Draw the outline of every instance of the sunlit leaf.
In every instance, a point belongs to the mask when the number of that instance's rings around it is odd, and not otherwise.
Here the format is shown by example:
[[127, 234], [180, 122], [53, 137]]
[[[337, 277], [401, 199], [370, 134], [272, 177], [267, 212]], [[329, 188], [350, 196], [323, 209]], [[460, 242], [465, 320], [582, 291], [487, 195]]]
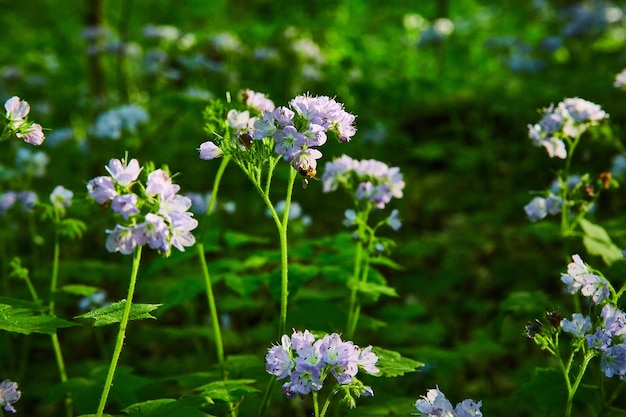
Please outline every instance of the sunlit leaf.
[[56, 316], [39, 314], [39, 311], [28, 308], [15, 307], [5, 304], [0, 304], [0, 329], [11, 332], [25, 334], [36, 333], [51, 334], [55, 334], [58, 328], [65, 328], [75, 326], [78, 324], [69, 321], [57, 318]]
[[401, 356], [400, 353], [378, 347], [374, 347], [372, 350], [378, 357], [378, 361], [375, 366], [381, 371], [374, 376], [396, 377], [404, 375], [405, 373], [414, 372], [420, 367], [424, 366], [424, 363]]
[[[126, 303], [126, 299], [119, 302], [82, 314], [74, 318], [91, 319], [95, 320], [91, 326], [98, 327], [121, 322]], [[154, 319], [156, 318], [149, 313], [159, 308], [162, 304], [132, 304], [130, 313], [129, 320]]]

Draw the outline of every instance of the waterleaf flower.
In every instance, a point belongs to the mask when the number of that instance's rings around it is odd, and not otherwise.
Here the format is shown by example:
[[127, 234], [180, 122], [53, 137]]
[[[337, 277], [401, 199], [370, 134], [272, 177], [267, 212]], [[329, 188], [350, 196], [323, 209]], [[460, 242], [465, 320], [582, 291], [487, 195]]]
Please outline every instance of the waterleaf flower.
[[57, 208], [67, 208], [71, 206], [73, 196], [73, 192], [60, 185], [55, 187], [50, 196], [50, 200], [53, 206]]
[[6, 379], [0, 383], [0, 406], [4, 406], [4, 410], [15, 413], [16, 409], [12, 406], [21, 398], [21, 393], [18, 389], [18, 383]]
[[584, 316], [580, 313], [574, 313], [572, 316], [572, 320], [566, 319], [562, 319], [560, 325], [564, 331], [572, 334], [577, 337], [581, 337], [585, 335], [592, 327], [591, 322], [591, 318], [588, 316]]

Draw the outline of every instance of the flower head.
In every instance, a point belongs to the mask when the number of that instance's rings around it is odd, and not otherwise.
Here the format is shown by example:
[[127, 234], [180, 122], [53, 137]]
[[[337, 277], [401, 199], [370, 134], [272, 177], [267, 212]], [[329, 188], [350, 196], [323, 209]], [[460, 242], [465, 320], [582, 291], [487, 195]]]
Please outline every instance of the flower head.
[[50, 196], [50, 199], [53, 206], [59, 208], [66, 208], [70, 206], [72, 202], [73, 195], [72, 191], [67, 189], [60, 185], [55, 187]]
[[584, 316], [579, 313], [574, 313], [572, 316], [572, 320], [564, 319], [560, 322], [560, 326], [562, 327], [564, 331], [572, 334], [575, 336], [580, 337], [584, 336], [591, 328], [591, 318], [588, 316]]
[[[281, 344], [270, 348], [266, 356], [266, 369], [268, 373], [275, 375], [277, 379], [290, 378], [283, 386], [283, 391], [288, 398], [292, 398], [299, 394], [305, 395], [313, 391], [318, 391], [322, 388], [325, 378], [331, 373], [339, 384], [351, 384], [360, 369], [367, 373], [377, 373], [376, 363], [378, 358], [370, 346], [362, 350], [351, 341], [343, 341], [339, 335], [335, 333], [317, 339], [307, 330], [303, 331], [294, 331], [290, 339], [286, 334], [281, 339]], [[368, 394], [373, 395], [373, 391], [369, 388]]]
[[21, 398], [21, 393], [18, 389], [18, 383], [6, 379], [0, 383], [0, 406], [4, 406], [4, 410], [15, 413], [16, 409], [12, 406]]
[[477, 403], [470, 399], [466, 399], [459, 403], [453, 408], [450, 402], [440, 390], [437, 388], [428, 390], [426, 395], [417, 400], [415, 406], [422, 417], [482, 417], [482, 413], [480, 409], [482, 402], [480, 401]]
[[105, 168], [109, 173], [114, 180], [120, 185], [125, 187], [137, 179], [142, 168], [139, 167], [139, 163], [136, 159], [132, 159], [127, 163], [118, 159], [111, 159], [107, 167]]

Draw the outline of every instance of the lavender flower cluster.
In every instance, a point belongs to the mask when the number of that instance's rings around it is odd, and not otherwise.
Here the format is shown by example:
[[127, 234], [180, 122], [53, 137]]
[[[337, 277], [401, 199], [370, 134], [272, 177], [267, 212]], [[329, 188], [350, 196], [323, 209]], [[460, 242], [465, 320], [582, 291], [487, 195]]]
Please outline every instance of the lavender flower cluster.
[[107, 230], [108, 236], [106, 243], [107, 251], [131, 255], [137, 246], [147, 245], [168, 256], [172, 246], [181, 251], [195, 243], [195, 239], [191, 232], [198, 224], [189, 210], [192, 204], [190, 198], [177, 194], [181, 187], [173, 183], [168, 173], [162, 169], [156, 169], [148, 174], [146, 183], [137, 185], [142, 194], [137, 194], [131, 189], [136, 184], [142, 169], [136, 159], [127, 160], [111, 159], [106, 169], [110, 175], [96, 177], [88, 182], [87, 189], [90, 196], [99, 204], [110, 204], [113, 211], [122, 217], [123, 225], [117, 224], [113, 230]]
[[[326, 96], [301, 95], [294, 98], [289, 102], [289, 106], [274, 107], [274, 103], [263, 95], [247, 89], [244, 93], [244, 101], [247, 106], [260, 112], [261, 117], [251, 117], [249, 111], [229, 110], [227, 117], [228, 125], [237, 132], [235, 136], [240, 148], [250, 148], [252, 140], [263, 140], [270, 137], [274, 142], [274, 150], [295, 168], [298, 172], [307, 177], [316, 177], [317, 160], [323, 155], [316, 147], [326, 144], [328, 133], [333, 135], [343, 142], [348, 142], [356, 132], [354, 124], [355, 116], [345, 111], [342, 104]], [[213, 159], [224, 154], [225, 148], [209, 141], [200, 145], [200, 159]]]
[[[321, 390], [324, 380], [331, 373], [338, 383], [344, 385], [352, 382], [360, 369], [369, 374], [374, 374], [380, 372], [375, 366], [378, 360], [377, 355], [371, 351], [371, 346], [361, 349], [351, 341], [342, 341], [340, 335], [334, 333], [317, 340], [307, 329], [303, 332], [294, 330], [292, 336], [282, 335], [281, 344], [269, 348], [266, 358], [266, 371], [280, 380], [289, 377], [289, 381], [285, 382], [282, 387], [283, 393], [289, 398], [295, 398], [300, 394], [305, 395], [313, 391]], [[369, 387], [365, 387], [362, 396], [373, 396], [373, 390]]]
[[36, 193], [32, 191], [7, 191], [7, 192], [0, 194], [0, 215], [4, 215], [9, 210], [17, 204], [19, 203], [22, 209], [27, 212], [32, 210], [38, 200], [38, 197]]
[[607, 113], [598, 105], [589, 101], [579, 98], [567, 98], [555, 107], [551, 106], [543, 111], [543, 115], [539, 123], [528, 125], [529, 131], [529, 137], [532, 139], [535, 146], [543, 146], [547, 151], [551, 158], [556, 157], [562, 159], [567, 158], [567, 150], [565, 146], [564, 138], [573, 139], [577, 138], [590, 127], [609, 117]]
[[420, 413], [419, 415], [423, 417], [482, 417], [483, 415], [480, 409], [482, 402], [480, 401], [477, 403], [470, 399], [466, 399], [459, 403], [453, 408], [450, 402], [440, 390], [436, 387], [427, 391], [427, 394], [416, 401], [415, 406]]
[[27, 118], [30, 111], [30, 106], [27, 101], [23, 100], [16, 96], [13, 96], [5, 102], [6, 117], [9, 129], [19, 138], [21, 138], [26, 142], [33, 145], [41, 145], [45, 138], [42, 126], [36, 123], [29, 122]]
[[[626, 335], [626, 314], [608, 301], [602, 308], [599, 320], [600, 325], [596, 326], [593, 333], [592, 317], [578, 313], [574, 313], [571, 320], [567, 319], [561, 320], [560, 325], [563, 331], [571, 334], [579, 338], [585, 338], [588, 348], [598, 351], [601, 356], [601, 367], [606, 377], [619, 376], [621, 380], [626, 380], [626, 341], [624, 335]], [[611, 295], [610, 284], [606, 279], [594, 273], [582, 260], [579, 255], [572, 255], [573, 262], [569, 264], [567, 274], [562, 274], [561, 280], [566, 284], [568, 293], [574, 294], [580, 291], [585, 297], [589, 297], [591, 303], [598, 304], [607, 301]]]
[[385, 163], [374, 160], [356, 160], [344, 155], [331, 162], [327, 162], [322, 179], [324, 192], [335, 191], [338, 187], [342, 187], [349, 191], [354, 193], [357, 200], [364, 200], [370, 203], [375, 208], [382, 209], [393, 197], [398, 198], [402, 197], [405, 184], [401, 173], [398, 167], [389, 167]]

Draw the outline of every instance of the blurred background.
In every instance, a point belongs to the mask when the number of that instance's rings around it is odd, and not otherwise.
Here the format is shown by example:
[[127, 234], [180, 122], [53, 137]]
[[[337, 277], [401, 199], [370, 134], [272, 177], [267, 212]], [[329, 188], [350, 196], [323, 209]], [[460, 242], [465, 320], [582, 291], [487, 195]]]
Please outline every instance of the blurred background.
[[[356, 159], [377, 159], [401, 169], [406, 183], [404, 198], [393, 203], [404, 223], [401, 231], [387, 233], [398, 244], [389, 256], [403, 268], [377, 267], [399, 297], [384, 297], [367, 305], [356, 343], [382, 346], [427, 364], [420, 372], [389, 380], [368, 378], [376, 393], [374, 401], [363, 400], [349, 415], [409, 415], [416, 399], [437, 384], [454, 404], [467, 397], [482, 400], [484, 415], [542, 415], [533, 380], [535, 367], [551, 365], [549, 356], [524, 336], [524, 326], [551, 310], [570, 315], [574, 308], [559, 279], [573, 252], [601, 270], [602, 260], [586, 255], [577, 240], [563, 244], [555, 218], [530, 224], [522, 208], [533, 198], [531, 191], [546, 189], [562, 165], [528, 139], [528, 125], [541, 119], [539, 110], [571, 96], [597, 102], [610, 116], [609, 135], [621, 139], [626, 118], [626, 92], [614, 87], [615, 76], [626, 67], [626, 6], [625, 2], [553, 0], [503, 1], [445, 0], [350, 0], [291, 2], [260, 0], [159, 1], [115, 0], [64, 1], [46, 0], [0, 1], [0, 24], [4, 28], [0, 59], [0, 99], [17, 95], [31, 103], [31, 118], [49, 130], [44, 145], [25, 154], [20, 143], [2, 143], [0, 191], [19, 187], [35, 190], [43, 200], [58, 183], [84, 197], [86, 181], [100, 174], [110, 158], [132, 157], [168, 166], [185, 192], [209, 193], [218, 163], [198, 160], [197, 147], [209, 138], [201, 115], [209, 100], [238, 95], [245, 87], [267, 94], [279, 106], [300, 93], [333, 96], [357, 117], [357, 134], [349, 144], [327, 143], [321, 165], [345, 153]], [[171, 376], [211, 367], [214, 356], [199, 270], [191, 252], [166, 260], [147, 254], [140, 277], [138, 302], [164, 303], [157, 321], [133, 324], [122, 360], [131, 375], [127, 395], [113, 398], [120, 408], [135, 401], [185, 393], [185, 384]], [[232, 165], [226, 173], [218, 200], [222, 209], [210, 225], [211, 249], [227, 353], [262, 355], [276, 339], [271, 267], [260, 274], [254, 261], [277, 262], [275, 231], [262, 203], [243, 174]], [[333, 239], [351, 202], [341, 192], [323, 196], [320, 183], [312, 182], [306, 190], [296, 184], [294, 199], [308, 218], [292, 229], [293, 286], [289, 326], [341, 332], [346, 307], [344, 286], [318, 263], [341, 260], [351, 244], [348, 231]], [[104, 251], [104, 231], [112, 223], [92, 204], [77, 204], [77, 217], [90, 220], [84, 238], [64, 245], [61, 275], [64, 282], [99, 286], [111, 301], [124, 298], [130, 260]], [[47, 337], [2, 335], [2, 370], [21, 377], [21, 415], [60, 416], [59, 392]], [[41, 223], [33, 236], [25, 213], [3, 218], [5, 260], [19, 255], [45, 289], [46, 273], [41, 264], [51, 258], [50, 233]], [[114, 328], [60, 330], [61, 343], [68, 346], [69, 375], [88, 380], [100, 359], [110, 357]], [[611, 169], [617, 150], [601, 138], [583, 142], [573, 169], [594, 174]], [[593, 219], [607, 228], [620, 246], [625, 246], [622, 189], [601, 198]], [[68, 294], [58, 316], [69, 318], [80, 314], [76, 296]], [[232, 276], [233, 261], [252, 266], [240, 274], [259, 278], [251, 287]], [[100, 387], [87, 385], [76, 409], [88, 411]], [[602, 270], [621, 284], [625, 270], [620, 263]], [[13, 297], [27, 292], [14, 280], [4, 289]], [[45, 158], [44, 173], [21, 172]], [[267, 379], [260, 361], [253, 376], [264, 384]], [[282, 191], [285, 170], [278, 172], [275, 189]], [[16, 180], [15, 172], [28, 174], [29, 181]]]

